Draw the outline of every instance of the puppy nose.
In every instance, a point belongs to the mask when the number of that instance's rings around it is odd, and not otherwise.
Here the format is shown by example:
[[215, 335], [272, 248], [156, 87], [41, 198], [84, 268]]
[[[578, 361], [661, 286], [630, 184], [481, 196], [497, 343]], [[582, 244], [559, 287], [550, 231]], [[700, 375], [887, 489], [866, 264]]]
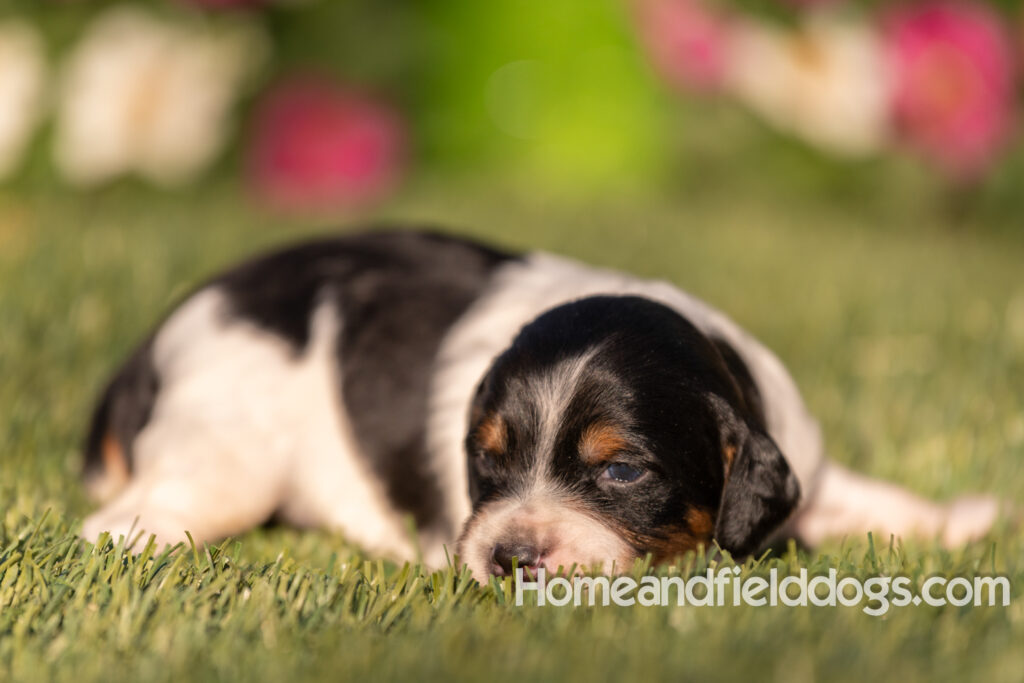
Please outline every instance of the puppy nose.
[[535, 546], [525, 543], [499, 543], [494, 546], [492, 553], [492, 570], [495, 575], [504, 576], [513, 575], [513, 560], [519, 568], [534, 570], [537, 566], [541, 555]]

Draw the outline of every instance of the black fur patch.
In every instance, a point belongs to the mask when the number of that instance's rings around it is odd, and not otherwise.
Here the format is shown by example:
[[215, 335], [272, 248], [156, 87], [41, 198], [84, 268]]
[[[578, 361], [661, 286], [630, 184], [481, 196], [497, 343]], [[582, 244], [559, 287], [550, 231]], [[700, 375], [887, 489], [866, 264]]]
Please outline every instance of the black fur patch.
[[[489, 502], [520, 494], [534, 482], [537, 457], [550, 459], [541, 471], [577, 502], [619, 534], [641, 556], [649, 552], [661, 560], [711, 541], [711, 517], [723, 504], [733, 523], [722, 525], [723, 541], [746, 553], [766, 536], [793, 507], [787, 465], [779, 452], [753, 447], [769, 440], [754, 423], [748, 430], [746, 402], [716, 346], [686, 319], [666, 306], [635, 296], [594, 296], [559, 306], [528, 324], [483, 379], [474, 403], [467, 443], [471, 495], [476, 513]], [[614, 426], [619, 443], [613, 461], [644, 472], [634, 483], [612, 481], [604, 472], [609, 462], [591, 463], [578, 452], [581, 434], [594, 424]], [[479, 438], [479, 421], [497, 416], [506, 427], [503, 452], [485, 449]], [[742, 436], [739, 469], [726, 480], [722, 447]], [[540, 404], [562, 390], [565, 406], [554, 425], [543, 423], [551, 413]], [[551, 388], [572, 364], [585, 360], [571, 386]], [[549, 444], [550, 452], [537, 452], [541, 443]], [[757, 504], [743, 505], [748, 494]]]
[[744, 402], [751, 416], [763, 430], [767, 429], [767, 419], [761, 394], [747, 366], [734, 348], [727, 342], [721, 338], [711, 337], [710, 339], [724, 359], [726, 365], [737, 385]]
[[[342, 327], [337, 349], [340, 356], [342, 395], [362, 452], [386, 486], [390, 498], [398, 508], [413, 515], [421, 529], [437, 522], [444, 496], [428, 461], [425, 440], [428, 395], [434, 360], [445, 333], [486, 287], [495, 267], [517, 257], [460, 239], [431, 233], [397, 231], [360, 234], [312, 242], [255, 259], [218, 278], [216, 283], [225, 289], [236, 313], [289, 339], [298, 353], [308, 343], [313, 310], [327, 296], [337, 303]], [[454, 525], [462, 520], [443, 520]]]
[[[738, 401], [735, 389], [714, 347], [694, 326], [670, 308], [641, 297], [596, 296], [563, 305], [544, 314], [524, 328], [509, 350], [499, 357], [482, 385], [473, 414], [499, 414], [508, 426], [509, 449], [498, 457], [480, 453], [472, 431], [468, 440], [471, 493], [476, 509], [486, 502], [512, 495], [531, 481], [540, 429], [553, 429], [552, 425], [542, 425], [536, 379], [557, 372], [575, 359], [588, 358], [560, 416], [552, 453], [538, 456], [551, 458], [550, 474], [564, 490], [575, 492], [589, 509], [626, 538], [639, 555], [657, 551], [686, 527], [689, 508], [717, 509], [724, 479], [717, 423], [704, 397], [707, 391]], [[581, 434], [593, 424], [614, 425], [624, 444], [615, 461], [643, 469], [647, 474], [634, 484], [621, 485], [601, 476], [608, 463], [588, 464], [578, 451]]]

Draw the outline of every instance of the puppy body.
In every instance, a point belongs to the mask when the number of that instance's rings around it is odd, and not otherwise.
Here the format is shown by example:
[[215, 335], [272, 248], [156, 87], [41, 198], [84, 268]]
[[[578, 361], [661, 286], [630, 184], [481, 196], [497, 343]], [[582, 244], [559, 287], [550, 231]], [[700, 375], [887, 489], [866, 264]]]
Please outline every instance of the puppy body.
[[[863, 532], [940, 534], [952, 545], [984, 533], [992, 523], [996, 506], [984, 499], [937, 505], [889, 485], [864, 479], [825, 461], [818, 425], [807, 411], [794, 382], [775, 356], [721, 313], [666, 282], [645, 280], [542, 253], [512, 255], [449, 237], [420, 233], [373, 233], [312, 243], [257, 259], [218, 277], [186, 299], [136, 352], [109, 384], [95, 415], [87, 446], [86, 480], [107, 505], [84, 522], [84, 537], [142, 529], [169, 543], [183, 539], [185, 529], [200, 541], [244, 532], [274, 515], [294, 525], [332, 527], [372, 551], [439, 564], [457, 545], [477, 577], [501, 572], [507, 555], [523, 564], [624, 563], [648, 551], [666, 557], [714, 539], [733, 552], [753, 552], [781, 532], [813, 544], [828, 536]], [[678, 393], [664, 392], [657, 379], [661, 370]], [[407, 531], [411, 517], [419, 532], [415, 540]]]

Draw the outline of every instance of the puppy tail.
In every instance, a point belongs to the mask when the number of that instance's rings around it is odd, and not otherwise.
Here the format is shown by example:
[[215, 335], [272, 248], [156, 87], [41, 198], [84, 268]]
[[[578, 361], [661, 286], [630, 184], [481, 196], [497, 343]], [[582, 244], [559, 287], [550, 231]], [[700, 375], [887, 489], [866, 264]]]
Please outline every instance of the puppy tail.
[[146, 343], [133, 354], [106, 386], [93, 413], [84, 448], [83, 479], [88, 494], [94, 501], [105, 502], [122, 490], [129, 481], [132, 469], [132, 445], [137, 435], [149, 420], [159, 387], [159, 379], [153, 363], [150, 344]]

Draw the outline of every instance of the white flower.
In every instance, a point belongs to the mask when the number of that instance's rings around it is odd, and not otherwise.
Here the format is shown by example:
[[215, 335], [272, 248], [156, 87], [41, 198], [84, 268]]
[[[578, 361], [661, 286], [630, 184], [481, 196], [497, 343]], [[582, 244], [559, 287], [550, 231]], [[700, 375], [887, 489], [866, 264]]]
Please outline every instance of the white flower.
[[168, 186], [187, 182], [211, 162], [222, 147], [229, 131], [230, 111], [247, 77], [264, 61], [266, 45], [262, 35], [250, 25], [236, 25], [218, 30], [207, 27], [172, 24], [136, 8], [122, 7], [111, 9], [96, 19], [72, 53], [65, 68], [58, 110], [55, 154], [57, 166], [68, 180], [79, 185], [94, 185], [133, 171], [158, 184]]
[[809, 142], [848, 155], [862, 155], [875, 151], [884, 143], [887, 131], [887, 84], [883, 53], [879, 38], [867, 26], [848, 22], [832, 16], [813, 15], [798, 31], [790, 31], [752, 22], [737, 26], [732, 45], [729, 87], [741, 101], [772, 124]]
[[42, 43], [35, 30], [27, 23], [16, 19], [0, 23], [0, 179], [5, 178], [14, 171], [24, 152], [39, 119], [45, 86], [46, 66]]

